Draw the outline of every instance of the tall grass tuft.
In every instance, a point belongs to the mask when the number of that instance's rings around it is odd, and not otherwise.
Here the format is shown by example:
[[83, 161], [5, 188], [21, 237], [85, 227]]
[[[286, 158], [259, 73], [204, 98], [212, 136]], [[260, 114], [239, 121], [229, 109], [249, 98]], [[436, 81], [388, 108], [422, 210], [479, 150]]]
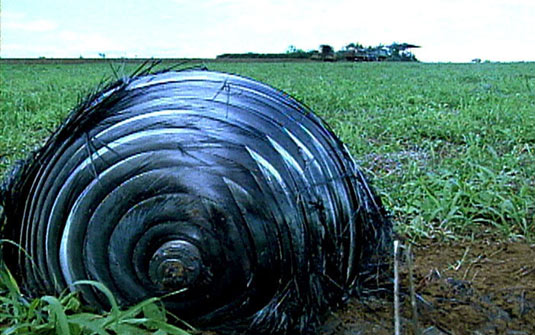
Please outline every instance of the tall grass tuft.
[[[74, 285], [90, 285], [104, 294], [107, 298], [111, 307], [109, 311], [101, 312], [90, 311], [80, 300], [76, 292], [66, 292], [57, 297], [48, 295], [36, 298], [27, 297], [22, 293], [18, 284], [5, 264], [0, 250], [0, 335], [22, 334], [43, 335], [90, 335], [94, 334], [103, 335], [123, 334], [144, 335], [152, 334], [157, 335], [188, 335], [194, 329], [174, 316], [167, 313], [164, 308], [160, 298], [150, 298], [129, 308], [124, 309], [119, 306], [112, 293], [103, 284], [92, 281], [79, 281]], [[0, 247], [6, 243], [13, 243], [5, 240], [0, 240]], [[173, 324], [182, 324], [187, 331]]]

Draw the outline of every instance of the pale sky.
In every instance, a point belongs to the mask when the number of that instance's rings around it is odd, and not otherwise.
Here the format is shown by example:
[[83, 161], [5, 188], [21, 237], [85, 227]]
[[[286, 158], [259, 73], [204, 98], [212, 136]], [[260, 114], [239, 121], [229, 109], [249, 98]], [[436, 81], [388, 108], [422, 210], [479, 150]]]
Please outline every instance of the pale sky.
[[423, 46], [413, 51], [418, 59], [427, 62], [468, 62], [474, 58], [495, 61], [535, 61], [535, 0], [351, 0], [285, 0], [257, 1], [235, 0], [133, 0], [125, 1], [103, 0], [1, 0], [1, 33], [0, 54], [1, 58], [24, 57], [98, 57], [98, 53], [105, 53], [107, 57], [144, 57], [167, 58], [197, 57], [210, 58], [222, 53], [263, 52], [284, 52], [290, 44], [304, 50], [317, 49], [320, 44], [330, 44], [337, 50], [351, 42], [372, 45], [406, 42]]

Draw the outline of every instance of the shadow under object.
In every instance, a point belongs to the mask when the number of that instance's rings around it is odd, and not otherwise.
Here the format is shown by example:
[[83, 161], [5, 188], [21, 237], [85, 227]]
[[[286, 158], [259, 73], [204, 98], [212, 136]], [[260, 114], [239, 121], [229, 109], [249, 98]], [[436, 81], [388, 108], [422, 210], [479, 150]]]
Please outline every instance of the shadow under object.
[[[89, 97], [75, 109], [42, 148], [14, 169], [3, 185], [2, 202], [5, 212], [4, 236], [18, 242], [32, 257], [33, 263], [19, 250], [6, 246], [4, 256], [29, 295], [57, 294], [79, 280], [88, 279], [102, 282], [114, 293], [121, 304], [130, 305], [147, 298], [185, 289], [182, 293], [164, 299], [166, 308], [194, 325], [223, 332], [278, 333], [307, 333], [313, 331], [326, 311], [340, 303], [377, 272], [377, 257], [382, 258], [392, 228], [379, 200], [373, 193], [345, 147], [317, 116], [287, 94], [250, 79], [234, 75], [202, 70], [188, 70], [176, 72], [144, 73], [117, 81]], [[76, 287], [88, 303], [101, 308], [107, 307], [106, 298], [89, 286]]]

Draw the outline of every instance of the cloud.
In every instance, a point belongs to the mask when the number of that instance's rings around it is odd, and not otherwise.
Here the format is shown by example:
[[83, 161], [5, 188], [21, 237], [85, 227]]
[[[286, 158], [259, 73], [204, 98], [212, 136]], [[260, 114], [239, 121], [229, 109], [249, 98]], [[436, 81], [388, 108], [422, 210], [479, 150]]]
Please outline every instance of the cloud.
[[103, 34], [91, 32], [87, 33], [83, 32], [67, 31], [63, 31], [58, 34], [58, 38], [70, 49], [81, 49], [92, 52], [96, 51], [115, 50], [122, 48], [120, 44], [108, 37], [103, 35]]
[[[90, 4], [65, 6], [61, 12], [51, 6], [40, 8], [19, 5], [19, 12], [2, 11], [2, 57], [79, 57], [96, 57], [101, 52], [110, 57], [134, 56], [143, 57], [213, 57], [218, 54], [230, 52], [284, 52], [290, 44], [305, 50], [317, 49], [320, 44], [327, 43], [338, 49], [353, 41], [367, 45], [388, 44], [394, 42], [408, 42], [423, 46], [413, 52], [423, 61], [468, 61], [474, 57], [497, 60], [511, 60], [524, 59], [533, 53], [532, 37], [535, 33], [535, 25], [531, 24], [535, 3], [531, 0], [448, 0], [374, 1], [361, 5], [353, 0], [312, 1], [306, 0], [260, 0], [256, 1], [234, 0], [207, 0], [194, 2], [187, 0], [162, 0], [156, 8], [152, 5], [138, 6], [102, 5], [105, 0], [95, 0]], [[88, 14], [79, 16], [82, 7]]]
[[3, 29], [8, 29], [19, 30], [29, 32], [46, 32], [55, 30], [59, 26], [55, 22], [47, 20], [35, 20], [37, 21], [25, 22], [6, 22]]
[[2, 12], [2, 30], [7, 31], [11, 30], [27, 32], [47, 32], [56, 30], [58, 28], [58, 24], [54, 21], [46, 19], [32, 19], [27, 17], [26, 14], [18, 12], [9, 12]]

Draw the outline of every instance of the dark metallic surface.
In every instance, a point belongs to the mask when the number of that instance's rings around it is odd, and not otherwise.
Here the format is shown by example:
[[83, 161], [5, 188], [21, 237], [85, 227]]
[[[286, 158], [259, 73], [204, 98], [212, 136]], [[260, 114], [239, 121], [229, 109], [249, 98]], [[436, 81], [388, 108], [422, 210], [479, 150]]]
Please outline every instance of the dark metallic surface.
[[198, 277], [203, 267], [202, 258], [198, 249], [193, 244], [183, 240], [172, 240], [164, 243], [153, 255], [149, 263], [149, 275], [153, 283], [162, 289], [175, 290], [183, 289], [192, 286], [199, 279]]
[[[375, 270], [371, 256], [380, 253], [391, 228], [384, 211], [344, 146], [318, 117], [286, 94], [247, 78], [215, 72], [193, 70], [142, 75], [120, 81], [95, 94], [77, 108], [44, 146], [16, 171], [4, 186], [3, 201], [6, 218], [5, 235], [20, 243], [32, 257], [35, 265], [19, 251], [6, 251], [6, 260], [24, 280], [25, 290], [33, 294], [60, 292], [78, 280], [89, 279], [102, 282], [114, 292], [121, 303], [128, 304], [182, 289], [186, 290], [165, 300], [167, 307], [182, 318], [202, 327], [258, 333], [309, 332], [317, 325], [323, 312], [349, 295], [360, 280]], [[107, 306], [104, 297], [89, 287], [80, 287], [85, 300], [97, 306]]]

